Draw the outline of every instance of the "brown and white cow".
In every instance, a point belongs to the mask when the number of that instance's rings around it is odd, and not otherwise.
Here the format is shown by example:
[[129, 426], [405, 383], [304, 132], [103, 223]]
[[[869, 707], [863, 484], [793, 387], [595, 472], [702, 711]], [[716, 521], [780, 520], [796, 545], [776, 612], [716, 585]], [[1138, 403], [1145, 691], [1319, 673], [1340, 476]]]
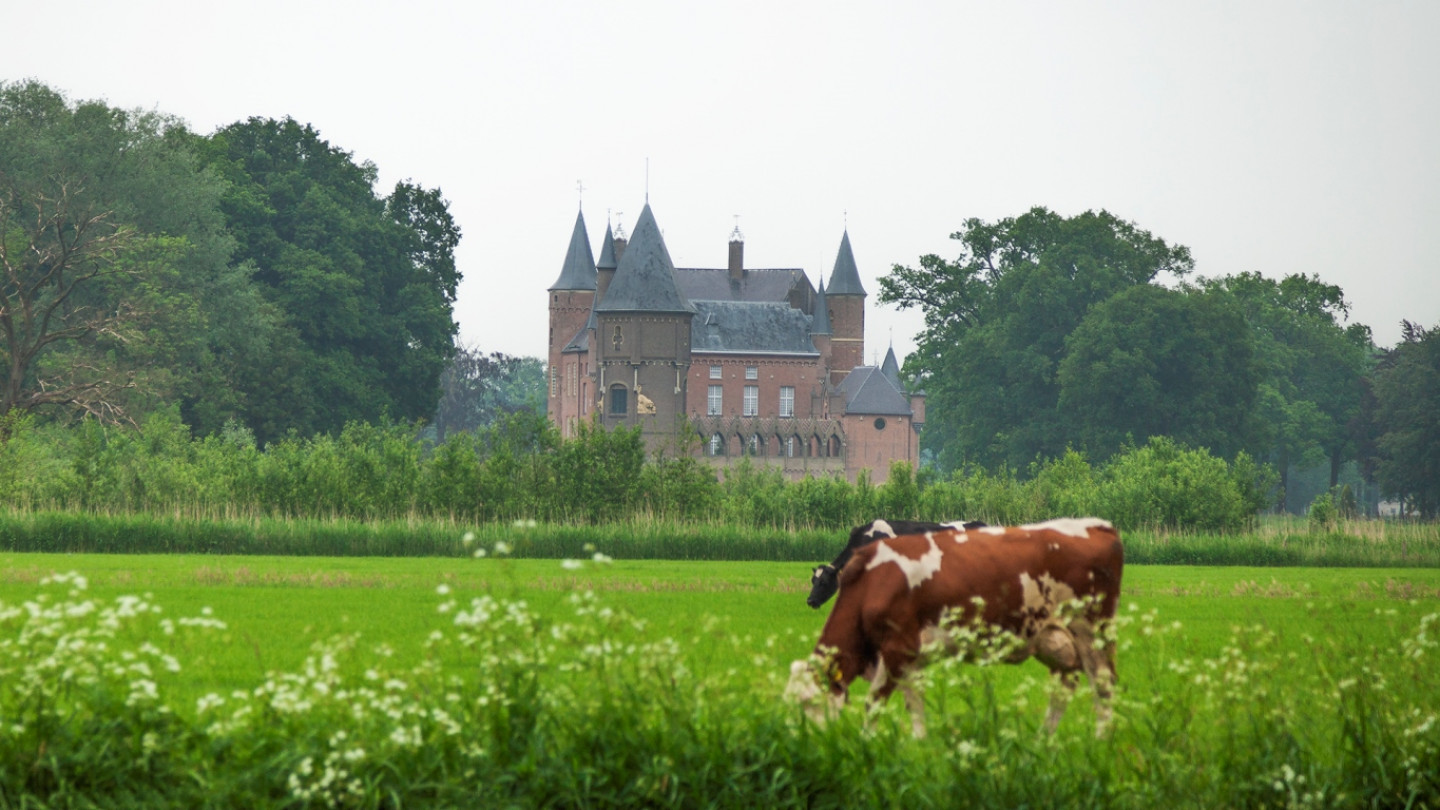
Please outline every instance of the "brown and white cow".
[[961, 649], [956, 628], [970, 628], [982, 638], [1012, 640], [1015, 647], [1005, 661], [1018, 662], [1032, 656], [1046, 665], [1064, 688], [1054, 690], [1045, 728], [1054, 732], [1082, 670], [1091, 680], [1095, 693], [1098, 736], [1108, 726], [1115, 671], [1114, 645], [1106, 642], [1106, 626], [1114, 619], [1123, 568], [1123, 546], [1110, 523], [1097, 518], [1066, 518], [1026, 526], [926, 532], [881, 540], [857, 550], [840, 575], [840, 591], [811, 658], [793, 663], [787, 695], [803, 703], [813, 718], [821, 719], [846, 701], [850, 684], [859, 676], [871, 681], [870, 705], [882, 704], [897, 686], [903, 689], [916, 736], [924, 736], [923, 700], [906, 676], [924, 664], [921, 650], [974, 655], [974, 649]]

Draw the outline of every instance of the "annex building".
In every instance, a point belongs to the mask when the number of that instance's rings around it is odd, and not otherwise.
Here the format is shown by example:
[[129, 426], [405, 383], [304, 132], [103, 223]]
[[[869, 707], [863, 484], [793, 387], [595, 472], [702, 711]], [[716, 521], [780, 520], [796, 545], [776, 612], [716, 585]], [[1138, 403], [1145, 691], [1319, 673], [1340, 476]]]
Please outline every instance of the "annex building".
[[924, 395], [905, 391], [892, 348], [880, 366], [863, 366], [865, 298], [847, 231], [842, 236], [832, 275], [815, 286], [803, 268], [746, 268], [743, 238], [737, 228], [731, 235], [725, 268], [675, 268], [648, 202], [628, 238], [607, 226], [596, 262], [582, 213], [578, 214], [559, 278], [549, 287], [548, 414], [566, 436], [574, 435], [577, 423], [598, 416], [602, 426], [639, 426], [651, 451], [681, 447], [689, 426], [700, 439], [693, 451], [721, 468], [740, 457], [781, 468], [787, 477], [842, 475], [853, 481], [862, 469], [877, 483], [885, 480], [892, 460], [918, 464], [919, 433], [924, 421]]

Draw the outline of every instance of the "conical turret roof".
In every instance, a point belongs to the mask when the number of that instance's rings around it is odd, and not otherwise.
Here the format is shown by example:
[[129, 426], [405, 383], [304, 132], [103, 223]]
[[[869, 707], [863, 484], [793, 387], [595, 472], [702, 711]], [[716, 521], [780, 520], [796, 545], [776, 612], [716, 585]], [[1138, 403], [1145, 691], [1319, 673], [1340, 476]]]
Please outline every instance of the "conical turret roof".
[[600, 259], [597, 266], [600, 269], [615, 269], [617, 265], [614, 242], [613, 229], [607, 221], [607, 228], [605, 236], [602, 242], [602, 251]]
[[889, 348], [880, 368], [881, 372], [899, 389], [904, 390], [900, 375], [900, 367], [892, 347]]
[[602, 301], [594, 308], [598, 312], [637, 311], [694, 313], [695, 309], [680, 291], [676, 283], [674, 266], [650, 207], [647, 203], [637, 222]]
[[571, 240], [559, 278], [548, 290], [587, 290], [592, 291], [596, 289], [596, 267], [591, 249], [582, 211], [577, 217]]
[[862, 285], [848, 236], [848, 230], [844, 232], [828, 289], [829, 295], [867, 295]]
[[819, 286], [815, 306], [815, 310], [810, 331], [811, 335], [826, 335], [833, 334], [828, 313], [828, 305], [826, 299], [826, 288], [822, 279]]

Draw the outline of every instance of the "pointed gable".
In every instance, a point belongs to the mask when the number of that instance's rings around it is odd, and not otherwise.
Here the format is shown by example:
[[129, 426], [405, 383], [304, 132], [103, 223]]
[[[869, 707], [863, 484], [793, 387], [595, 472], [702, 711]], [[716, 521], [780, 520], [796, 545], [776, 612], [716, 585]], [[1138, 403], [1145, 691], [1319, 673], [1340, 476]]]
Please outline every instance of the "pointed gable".
[[596, 289], [596, 266], [594, 261], [582, 212], [578, 214], [568, 251], [559, 277], [548, 290], [587, 290], [592, 291]]
[[862, 285], [848, 235], [848, 230], [844, 232], [828, 288], [828, 294], [833, 295], [867, 295]]
[[832, 335], [832, 330], [829, 317], [825, 285], [823, 279], [818, 288], [814, 314], [810, 331], [814, 335]]
[[675, 278], [675, 269], [651, 209], [647, 203], [636, 223], [630, 239], [603, 299], [595, 308], [598, 312], [640, 311], [694, 313], [694, 308], [678, 288]]

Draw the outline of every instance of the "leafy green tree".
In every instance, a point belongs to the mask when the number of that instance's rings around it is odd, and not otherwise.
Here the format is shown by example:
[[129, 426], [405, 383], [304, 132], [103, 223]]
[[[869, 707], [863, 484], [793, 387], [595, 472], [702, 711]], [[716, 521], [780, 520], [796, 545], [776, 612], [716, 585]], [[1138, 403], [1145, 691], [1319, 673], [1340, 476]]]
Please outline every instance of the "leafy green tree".
[[1060, 409], [1069, 423], [1068, 435], [1099, 457], [1109, 457], [1125, 444], [1165, 435], [1183, 444], [1208, 448], [1217, 455], [1228, 458], [1243, 448], [1251, 429], [1252, 411], [1260, 378], [1245, 321], [1229, 297], [1219, 293], [1181, 292], [1150, 285], [1136, 285], [1094, 306], [1066, 341], [1067, 350], [1058, 371]]
[[205, 415], [216, 427], [240, 405], [232, 386], [240, 355], [269, 336], [272, 323], [245, 270], [229, 264], [232, 247], [219, 206], [223, 182], [198, 166], [188, 134], [178, 121], [158, 113], [122, 111], [96, 101], [74, 103], [41, 83], [0, 84], [0, 364], [0, 411], [80, 413], [111, 421], [137, 423], [145, 412], [166, 401], [208, 402]]
[[459, 346], [440, 378], [442, 394], [434, 420], [438, 441], [443, 442], [447, 435], [455, 431], [474, 430], [489, 425], [501, 415], [526, 409], [543, 414], [546, 407], [545, 374], [543, 362], [535, 357], [514, 357], [497, 352], [486, 354], [477, 348]]
[[222, 204], [238, 246], [236, 258], [250, 264], [267, 300], [282, 314], [283, 335], [252, 361], [244, 388], [249, 407], [246, 420], [263, 443], [293, 430], [303, 433], [334, 432], [350, 421], [375, 421], [386, 415], [403, 422], [432, 417], [440, 397], [439, 377], [451, 355], [456, 328], [451, 311], [459, 278], [453, 255], [460, 233], [440, 192], [401, 182], [387, 198], [376, 196], [377, 169], [324, 141], [313, 127], [292, 120], [252, 119], [223, 128], [201, 143], [204, 160], [231, 183]]
[[1329, 463], [1331, 488], [1336, 487], [1343, 462], [1356, 457], [1358, 446], [1354, 423], [1360, 413], [1365, 393], [1362, 382], [1373, 352], [1369, 328], [1360, 324], [1341, 324], [1350, 310], [1340, 287], [1323, 283], [1318, 277], [1295, 273], [1277, 281], [1253, 272], [1203, 281], [1201, 288], [1230, 295], [1238, 305], [1252, 334], [1261, 375], [1253, 424], [1258, 431], [1251, 437], [1251, 450], [1274, 464], [1280, 473], [1281, 492], [1288, 492], [1289, 470]]
[[1400, 498], [1423, 517], [1433, 518], [1440, 514], [1440, 326], [1427, 329], [1407, 321], [1403, 323], [1402, 340], [1394, 349], [1386, 354], [1374, 372], [1373, 388], [1376, 399], [1375, 419], [1379, 435], [1377, 442], [1379, 451], [1378, 475], [1380, 484], [1387, 495]]
[[1022, 467], [1038, 455], [1057, 456], [1067, 445], [1066, 424], [1058, 408], [1060, 386], [1057, 374], [1069, 337], [1092, 306], [1127, 288], [1151, 283], [1163, 273], [1182, 278], [1194, 265], [1187, 247], [1174, 246], [1107, 212], [1087, 212], [1067, 219], [1039, 206], [1022, 215], [989, 223], [973, 218], [951, 237], [961, 244], [959, 256], [951, 262], [934, 255], [922, 256], [916, 268], [896, 265], [881, 282], [880, 301], [923, 310], [925, 326], [906, 371], [919, 374], [929, 395], [924, 443], [946, 469], [956, 469], [967, 462]]

